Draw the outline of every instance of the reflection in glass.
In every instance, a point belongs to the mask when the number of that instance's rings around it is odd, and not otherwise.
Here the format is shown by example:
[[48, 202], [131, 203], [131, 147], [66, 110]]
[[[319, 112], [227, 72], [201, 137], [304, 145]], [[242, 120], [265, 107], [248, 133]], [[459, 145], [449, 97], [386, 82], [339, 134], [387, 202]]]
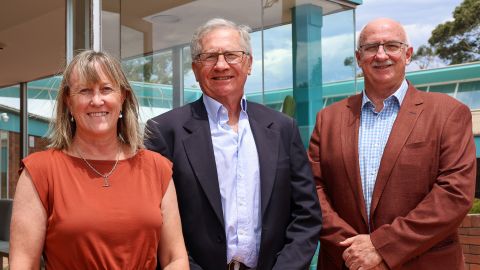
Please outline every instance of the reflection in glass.
[[355, 45], [354, 28], [354, 14], [353, 9], [333, 14], [323, 17], [324, 21], [322, 31], [322, 61], [323, 67], [322, 71], [323, 77], [323, 84], [330, 82], [343, 80], [354, 79], [356, 68], [356, 63], [354, 57]]
[[[142, 122], [159, 112], [166, 111], [176, 106], [191, 102], [199, 98], [201, 91], [192, 71], [189, 47], [189, 43], [196, 28], [211, 18], [220, 17], [228, 19], [240, 24], [249, 25], [253, 30], [251, 36], [253, 63], [252, 72], [245, 85], [245, 91], [248, 99], [262, 103], [273, 108], [279, 109], [285, 96], [293, 94], [292, 33], [292, 9], [301, 4], [321, 5], [325, 19], [322, 34], [333, 42], [324, 54], [325, 60], [319, 60], [319, 65], [329, 66], [323, 69], [324, 77], [331, 78], [327, 81], [354, 78], [354, 71], [351, 67], [342, 65], [345, 57], [353, 56], [354, 37], [353, 10], [343, 11], [351, 8], [329, 1], [312, 0], [299, 3], [281, 0], [271, 1], [246, 0], [240, 2], [232, 0], [220, 1], [205, 0], [189, 1], [160, 1], [153, 3], [142, 0], [138, 1], [120, 1], [121, 57], [127, 75], [139, 97], [143, 112]], [[179, 85], [183, 86], [183, 104], [178, 104], [172, 100], [172, 85]], [[182, 65], [181, 69], [172, 68], [172, 63], [176, 63], [178, 53], [171, 53], [179, 48], [183, 51], [181, 59]], [[320, 81], [323, 75], [316, 76], [311, 74]], [[180, 85], [176, 79], [184, 80]], [[114, 9], [104, 8], [113, 13]], [[174, 72], [181, 72], [182, 77]], [[339, 15], [334, 14], [340, 11]]]
[[442, 85], [433, 85], [429, 87], [429, 92], [435, 92], [444, 93], [449, 95], [453, 97], [455, 92], [456, 84], [446, 84]]
[[19, 85], [0, 88], [0, 198], [13, 198], [14, 188], [14, 182], [18, 177], [17, 171], [19, 162], [9, 162], [9, 160], [14, 161], [20, 161], [20, 154], [18, 150], [18, 143], [20, 139], [19, 129], [20, 123], [19, 112], [20, 106], [19, 97], [20, 89]]
[[480, 109], [480, 81], [474, 81], [472, 82], [468, 82], [460, 83], [456, 97], [459, 100], [468, 106], [472, 110]]

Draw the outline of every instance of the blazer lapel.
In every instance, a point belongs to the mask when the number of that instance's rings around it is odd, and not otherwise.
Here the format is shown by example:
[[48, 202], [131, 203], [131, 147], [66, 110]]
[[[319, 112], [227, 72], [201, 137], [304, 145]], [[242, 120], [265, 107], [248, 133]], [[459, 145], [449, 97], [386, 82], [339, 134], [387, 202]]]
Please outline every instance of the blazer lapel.
[[192, 104], [192, 117], [184, 126], [185, 130], [190, 134], [183, 139], [183, 143], [187, 157], [198, 180], [206, 196], [218, 218], [223, 227], [224, 223], [222, 207], [215, 159], [207, 113], [201, 98]]
[[418, 118], [423, 110], [423, 100], [417, 93], [418, 91], [410, 84], [395, 121], [383, 153], [372, 197], [371, 208], [371, 218], [377, 206], [382, 193], [390, 177], [393, 168], [399, 155], [415, 125]]
[[249, 117], [249, 122], [252, 130], [258, 154], [260, 171], [261, 204], [261, 212], [262, 216], [266, 211], [273, 187], [276, 174], [276, 166], [278, 158], [279, 134], [270, 128], [275, 124], [271, 120], [263, 119], [260, 113], [256, 114], [254, 104], [249, 103], [247, 108]]
[[360, 94], [350, 98], [348, 101], [346, 110], [344, 110], [342, 115], [341, 132], [342, 153], [349, 182], [361, 214], [366, 227], [368, 225], [367, 216], [365, 204], [363, 196], [363, 191], [361, 183], [358, 148], [358, 135], [360, 123], [360, 118], [362, 95]]

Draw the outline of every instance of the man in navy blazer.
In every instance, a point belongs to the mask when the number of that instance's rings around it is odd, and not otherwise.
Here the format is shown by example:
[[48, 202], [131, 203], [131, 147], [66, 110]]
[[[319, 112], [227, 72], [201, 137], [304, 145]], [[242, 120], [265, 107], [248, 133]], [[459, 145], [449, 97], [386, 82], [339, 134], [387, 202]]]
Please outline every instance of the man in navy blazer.
[[223, 269], [306, 269], [315, 251], [321, 224], [321, 214], [310, 167], [295, 121], [289, 117], [261, 105], [246, 101], [244, 93], [244, 84], [251, 70], [252, 61], [249, 28], [223, 19], [212, 19], [196, 31], [191, 42], [192, 68], [204, 95], [199, 100], [151, 119], [147, 122], [145, 146], [168, 157], [173, 163], [173, 179], [176, 186], [184, 236], [190, 259], [190, 269], [218, 270]]

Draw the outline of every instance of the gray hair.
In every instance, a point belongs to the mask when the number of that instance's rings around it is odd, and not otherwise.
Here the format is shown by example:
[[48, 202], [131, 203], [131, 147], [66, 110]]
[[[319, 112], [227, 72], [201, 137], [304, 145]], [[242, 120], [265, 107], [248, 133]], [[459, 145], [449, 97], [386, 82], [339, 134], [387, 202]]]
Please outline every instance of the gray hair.
[[55, 109], [55, 119], [50, 124], [50, 133], [49, 135], [50, 143], [49, 147], [57, 149], [68, 149], [71, 145], [76, 129], [76, 123], [70, 121], [71, 115], [66, 104], [66, 100], [70, 93], [70, 80], [73, 73], [77, 73], [81, 81], [91, 83], [95, 83], [99, 81], [99, 76], [95, 64], [99, 64], [105, 73], [114, 84], [120, 88], [125, 97], [125, 100], [122, 106], [122, 111], [123, 117], [119, 119], [117, 126], [117, 133], [120, 140], [130, 146], [131, 150], [135, 151], [143, 147], [143, 140], [138, 121], [139, 117], [139, 105], [134, 93], [117, 59], [104, 52], [98, 52], [91, 50], [87, 50], [80, 53], [74, 57], [63, 73], [63, 78], [57, 95]]
[[202, 48], [201, 41], [203, 37], [209, 33], [214, 30], [224, 28], [237, 30], [241, 38], [241, 46], [252, 56], [252, 50], [250, 40], [250, 34], [251, 28], [246, 25], [238, 25], [231, 21], [221, 18], [215, 18], [208, 21], [204, 24], [202, 26], [198, 27], [193, 36], [190, 45], [190, 49], [191, 53], [192, 61], [202, 52]]

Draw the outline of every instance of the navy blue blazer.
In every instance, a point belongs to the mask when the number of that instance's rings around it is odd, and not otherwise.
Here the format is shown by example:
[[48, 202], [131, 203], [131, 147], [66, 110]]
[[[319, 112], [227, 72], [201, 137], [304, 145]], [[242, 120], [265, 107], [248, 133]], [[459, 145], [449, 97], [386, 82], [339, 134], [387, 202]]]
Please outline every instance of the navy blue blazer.
[[[248, 102], [247, 107], [249, 120], [257, 148], [260, 166], [262, 231], [257, 269], [306, 269], [315, 251], [321, 227], [321, 213], [309, 162], [295, 122], [292, 118], [259, 104]], [[201, 99], [148, 120], [145, 131], [145, 144], [147, 148], [162, 154], [173, 162], [173, 178], [176, 188], [184, 238], [189, 256], [191, 269], [218, 270], [226, 268], [227, 261], [226, 248], [226, 236], [216, 167], [207, 112]]]

